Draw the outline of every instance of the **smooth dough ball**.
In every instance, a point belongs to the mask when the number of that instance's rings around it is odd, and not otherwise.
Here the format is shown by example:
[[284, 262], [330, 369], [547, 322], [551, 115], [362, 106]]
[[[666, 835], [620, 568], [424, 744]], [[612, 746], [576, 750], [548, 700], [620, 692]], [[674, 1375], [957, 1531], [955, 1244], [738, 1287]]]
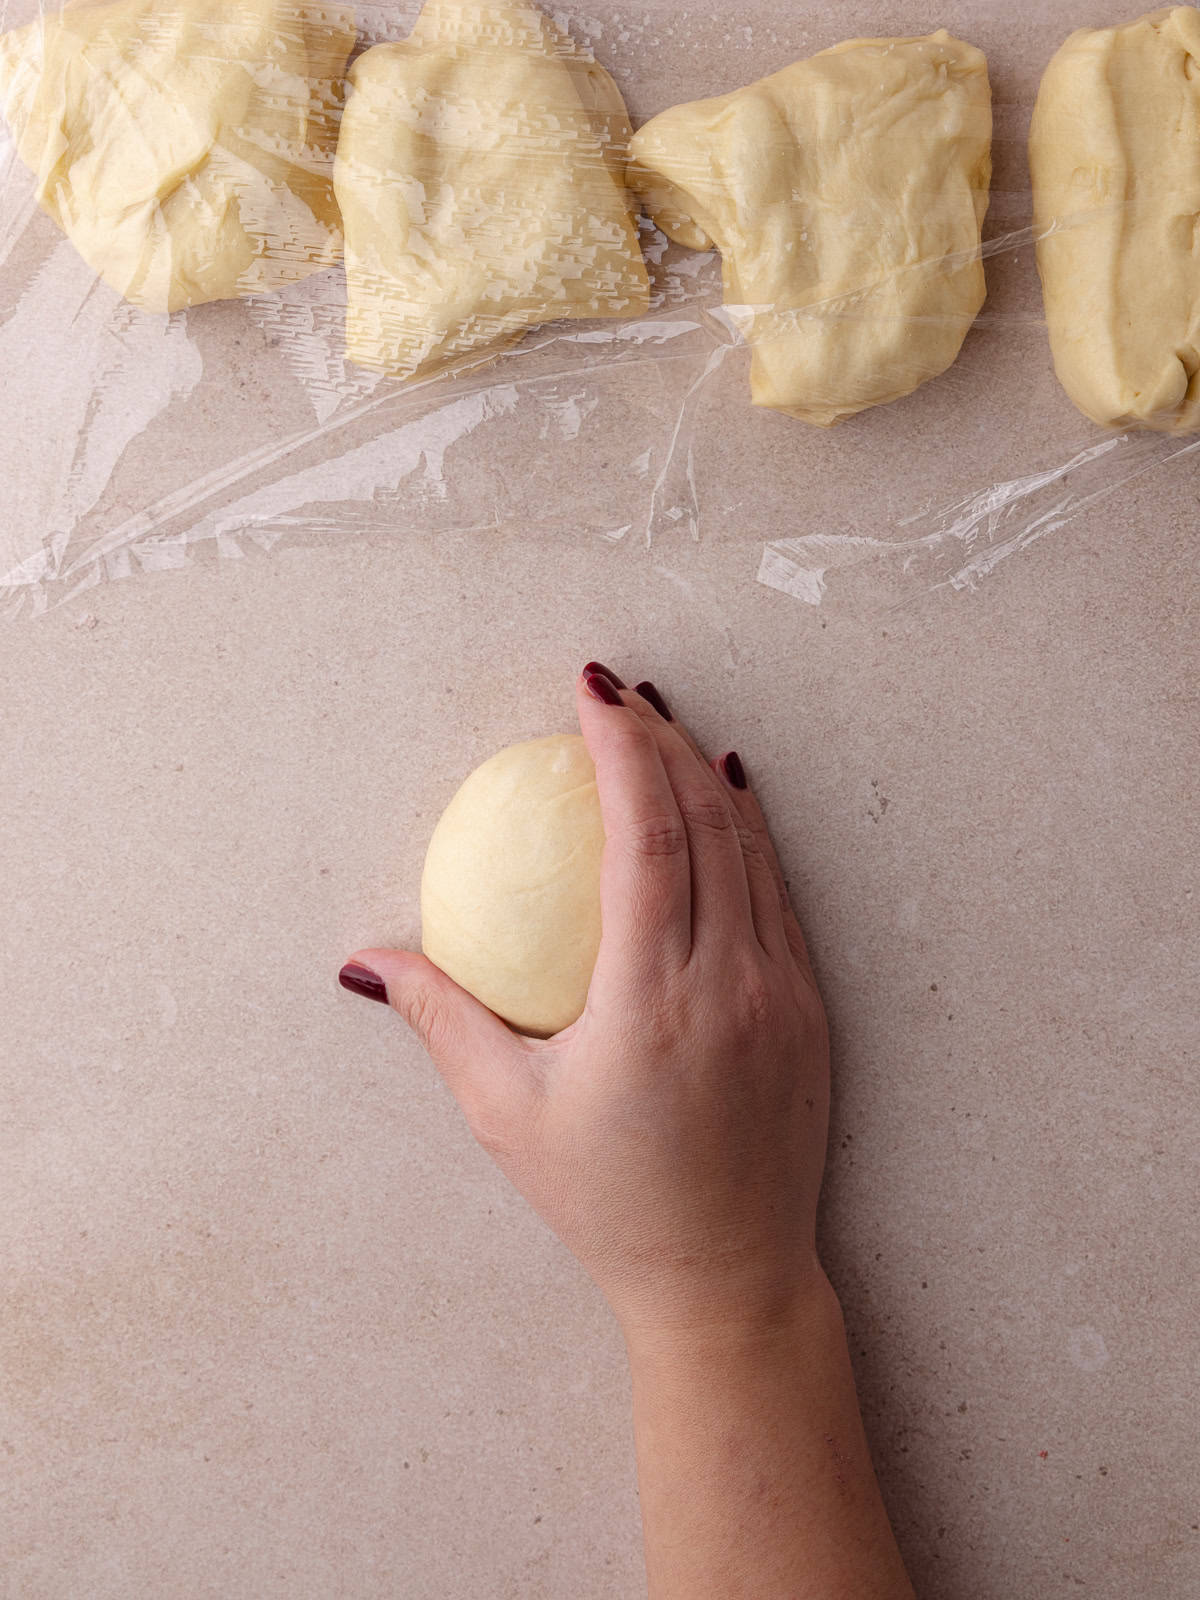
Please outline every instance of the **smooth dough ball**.
[[1029, 137], [1038, 256], [1050, 340], [1059, 380], [1080, 410], [1100, 424], [1184, 434], [1200, 430], [1200, 277], [1196, 220], [1200, 212], [1200, 9], [1180, 7], [1113, 28], [1075, 32], [1046, 68]]
[[640, 129], [632, 142], [631, 180], [658, 226], [686, 247], [721, 251], [727, 312], [752, 348], [752, 401], [824, 427], [908, 394], [952, 365], [987, 293], [980, 246], [990, 187], [992, 110], [986, 59], [979, 50], [940, 31], [926, 38], [853, 39], [727, 95], [667, 109]]
[[336, 262], [341, 252], [341, 230], [332, 184], [332, 162], [345, 67], [356, 38], [352, 11], [344, 6], [278, 3], [274, 0], [171, 0], [120, 0], [114, 4], [70, 8], [0, 37], [0, 108], [12, 129], [19, 156], [36, 177], [38, 203], [59, 224], [88, 265], [131, 303], [150, 312], [171, 312], [198, 303], [273, 291]]
[[557, 736], [509, 747], [475, 770], [454, 797], [435, 830], [426, 858], [421, 893], [424, 952], [433, 962], [518, 1031], [546, 1038], [575, 1022], [584, 1008], [600, 941], [600, 868], [605, 839], [592, 760], [579, 736]]
[[624, 102], [613, 79], [528, 0], [428, 0], [407, 40], [367, 50], [355, 63], [337, 156], [336, 183], [346, 234], [348, 356], [358, 364], [410, 379], [485, 360], [519, 341], [532, 326], [560, 319], [632, 317], [647, 310], [650, 286], [624, 175], [631, 131]]

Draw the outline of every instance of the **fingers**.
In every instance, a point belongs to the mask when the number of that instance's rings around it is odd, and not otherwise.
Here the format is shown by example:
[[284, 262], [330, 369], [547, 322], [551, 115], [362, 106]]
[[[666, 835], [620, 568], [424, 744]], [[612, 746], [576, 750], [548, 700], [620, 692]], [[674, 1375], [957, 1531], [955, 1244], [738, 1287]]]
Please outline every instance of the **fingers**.
[[747, 870], [747, 852], [754, 850], [724, 784], [713, 772], [684, 725], [674, 720], [665, 723], [653, 700], [639, 689], [630, 700], [643, 699], [634, 708], [648, 723], [659, 742], [668, 776], [674, 789], [688, 835], [692, 882], [692, 948], [708, 944], [725, 951], [731, 937], [753, 932], [753, 917]]
[[[692, 754], [697, 765], [720, 794], [735, 822], [740, 854], [740, 869], [745, 882], [745, 893], [727, 902], [728, 912], [738, 914], [745, 908], [762, 947], [777, 960], [787, 956], [790, 950], [785, 930], [784, 912], [777, 883], [778, 866], [758, 806], [739, 804], [742, 793], [727, 775], [720, 761], [710, 764], [685, 725], [676, 719], [653, 683], [638, 683], [635, 693], [643, 702], [640, 713], [653, 722], [661, 717]], [[728, 927], [728, 920], [717, 920], [712, 926], [721, 931]], [[745, 778], [739, 763], [735, 773], [744, 785]], [[764, 854], [764, 843], [771, 852], [770, 859]]]
[[477, 1136], [489, 1143], [499, 1122], [518, 1124], [537, 1091], [531, 1057], [501, 1020], [423, 956], [405, 951], [374, 949], [357, 953], [342, 970], [339, 981], [350, 992], [389, 1004], [416, 1033], [463, 1110]]
[[[781, 930], [788, 952], [803, 970], [811, 972], [809, 957], [802, 931], [793, 909], [781, 866], [761, 806], [749, 784], [740, 758], [733, 752], [713, 763], [713, 769], [725, 783], [747, 829], [755, 842], [759, 869], [752, 877], [752, 896], [755, 907], [755, 922], [762, 938], [764, 929]], [[772, 942], [778, 936], [771, 932]]]
[[[690, 950], [715, 949], [725, 952], [731, 939], [752, 932], [751, 906], [743, 854], [740, 819], [715, 774], [648, 697], [640, 691], [617, 691], [611, 674], [605, 669], [604, 681], [627, 710], [633, 713], [655, 741], [686, 835], [690, 893]], [[653, 689], [661, 708], [665, 704]]]
[[614, 677], [589, 666], [576, 684], [580, 726], [596, 768], [598, 792], [606, 836], [601, 882], [602, 942], [597, 972], [641, 973], [665, 963], [681, 967], [690, 956], [692, 911], [688, 837], [658, 743], [643, 719], [627, 707]]
[[710, 764], [686, 727], [678, 721], [656, 685], [644, 680], [631, 692], [611, 670], [590, 662], [582, 679], [592, 701], [633, 712], [652, 733], [684, 827], [689, 856], [691, 937], [693, 949], [705, 944], [724, 950], [740, 926], [751, 925], [762, 948], [776, 960], [791, 960], [811, 976], [808, 952], [761, 808], [747, 781], [740, 759], [733, 752]]

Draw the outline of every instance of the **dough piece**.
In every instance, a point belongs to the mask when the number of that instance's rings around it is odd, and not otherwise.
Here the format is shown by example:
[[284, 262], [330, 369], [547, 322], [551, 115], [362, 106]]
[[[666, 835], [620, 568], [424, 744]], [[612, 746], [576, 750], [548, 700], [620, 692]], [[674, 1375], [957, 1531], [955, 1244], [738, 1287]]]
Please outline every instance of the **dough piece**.
[[1053, 229], [1037, 246], [1052, 353], [1060, 381], [1080, 410], [1100, 424], [1186, 434], [1200, 429], [1200, 264], [1197, 219], [1200, 214], [1200, 11], [1180, 6], [1119, 27], [1075, 32], [1059, 50], [1044, 75], [1031, 130], [1030, 152], [1037, 229]]
[[370, 48], [356, 63], [338, 151], [336, 185], [345, 223], [348, 284], [347, 347], [354, 362], [411, 379], [498, 354], [537, 324], [561, 318], [628, 317], [648, 308], [649, 285], [624, 176], [631, 126], [614, 80], [536, 8], [521, 0], [428, 0], [407, 42]]
[[581, 738], [563, 735], [507, 748], [475, 771], [457, 793], [436, 828], [428, 850], [421, 890], [424, 950], [427, 957], [520, 1032], [550, 1037], [577, 1019], [583, 1011], [600, 941], [600, 866], [605, 839], [592, 762]]
[[165, 313], [212, 300], [269, 292], [330, 265], [340, 256], [341, 234], [332, 185], [332, 160], [342, 79], [355, 38], [352, 11], [339, 6], [279, 4], [272, 0], [123, 0], [58, 13], [0, 38], [0, 107], [12, 129], [19, 155], [37, 178], [37, 199], [95, 271], [134, 305]]
[[908, 394], [952, 365], [987, 293], [979, 247], [991, 176], [991, 100], [985, 56], [941, 30], [928, 38], [851, 40], [731, 94], [670, 109], [647, 123], [633, 139], [631, 177], [654, 219], [671, 238], [692, 248], [721, 251], [728, 312], [751, 346], [753, 402], [823, 426]]

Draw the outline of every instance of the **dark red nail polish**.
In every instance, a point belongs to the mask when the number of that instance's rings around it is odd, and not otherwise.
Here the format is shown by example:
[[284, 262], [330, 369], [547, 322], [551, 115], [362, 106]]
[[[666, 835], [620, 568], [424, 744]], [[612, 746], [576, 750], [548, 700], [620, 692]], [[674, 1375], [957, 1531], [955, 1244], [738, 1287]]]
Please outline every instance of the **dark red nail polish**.
[[358, 963], [351, 962], [345, 965], [339, 973], [339, 981], [343, 988], [356, 995], [385, 1004], [388, 1000], [386, 985], [378, 975]]
[[619, 690], [627, 687], [623, 680], [610, 669], [598, 662], [588, 662], [583, 671], [584, 677], [595, 674], [608, 678]]
[[603, 673], [591, 672], [584, 675], [585, 688], [593, 698], [609, 706], [619, 706], [623, 704], [618, 691], [611, 680]]
[[673, 716], [664, 699], [653, 683], [646, 681], [636, 685], [635, 692], [652, 706], [664, 720], [669, 722], [673, 721]]
[[744, 791], [748, 789], [748, 780], [741, 760], [737, 752], [730, 752], [722, 758], [720, 765], [727, 780], [734, 789]]

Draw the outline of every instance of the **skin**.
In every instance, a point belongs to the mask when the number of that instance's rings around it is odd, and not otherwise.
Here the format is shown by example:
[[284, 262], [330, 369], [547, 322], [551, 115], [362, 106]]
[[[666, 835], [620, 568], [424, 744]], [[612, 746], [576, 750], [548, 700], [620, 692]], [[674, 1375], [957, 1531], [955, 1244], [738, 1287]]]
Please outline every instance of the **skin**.
[[478, 1141], [595, 1279], [619, 1321], [629, 1355], [650, 1600], [914, 1600], [875, 1481], [859, 1412], [840, 1309], [817, 1256], [815, 1219], [827, 1138], [830, 1056], [824, 1010], [763, 815], [735, 756], [710, 763], [649, 685], [631, 692], [606, 669], [587, 669], [576, 685], [580, 725], [595, 763], [607, 839], [602, 876], [603, 941], [584, 1016], [551, 1041], [521, 1039], [419, 954], [369, 949], [354, 957], [347, 986], [386, 1000], [416, 1031], [456, 1097]]

